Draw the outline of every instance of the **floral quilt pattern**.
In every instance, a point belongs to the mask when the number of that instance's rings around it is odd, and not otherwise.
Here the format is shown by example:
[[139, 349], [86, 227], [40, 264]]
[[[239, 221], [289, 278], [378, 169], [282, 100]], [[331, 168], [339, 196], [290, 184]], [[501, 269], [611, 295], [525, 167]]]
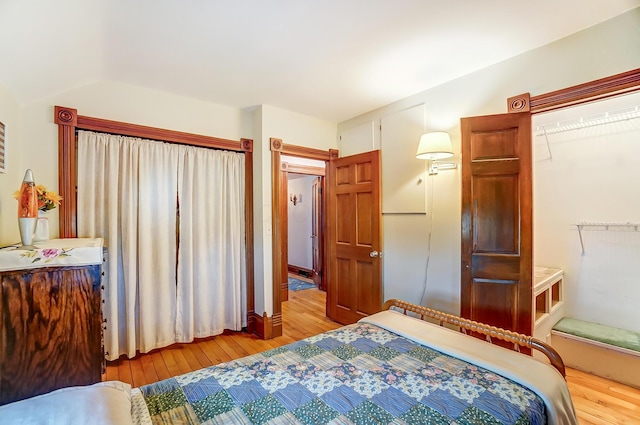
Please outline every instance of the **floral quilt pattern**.
[[153, 424], [307, 424], [311, 425], [330, 424], [513, 424], [546, 424], [545, 408], [541, 399], [529, 389], [487, 370], [441, 353], [373, 325], [359, 323], [328, 332], [278, 348], [141, 387]]

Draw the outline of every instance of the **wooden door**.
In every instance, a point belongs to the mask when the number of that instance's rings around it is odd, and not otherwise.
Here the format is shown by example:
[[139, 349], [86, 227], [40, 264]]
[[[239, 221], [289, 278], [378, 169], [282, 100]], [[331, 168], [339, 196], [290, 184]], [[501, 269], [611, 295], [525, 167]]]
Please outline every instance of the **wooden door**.
[[380, 257], [382, 249], [381, 212], [380, 151], [372, 151], [330, 161], [327, 183], [327, 232], [329, 279], [328, 283], [327, 310], [328, 317], [337, 322], [344, 324], [354, 323], [361, 318], [381, 310], [383, 301], [382, 286], [382, 261]]
[[312, 183], [312, 219], [311, 223], [312, 265], [312, 278], [315, 284], [322, 290], [326, 290], [322, 267], [323, 261], [323, 246], [322, 221], [323, 212], [322, 193], [323, 180], [322, 177], [316, 177]]
[[462, 143], [462, 228], [461, 313], [463, 317], [522, 333], [532, 336], [532, 176], [531, 117], [529, 113], [508, 114], [465, 118], [461, 119]]

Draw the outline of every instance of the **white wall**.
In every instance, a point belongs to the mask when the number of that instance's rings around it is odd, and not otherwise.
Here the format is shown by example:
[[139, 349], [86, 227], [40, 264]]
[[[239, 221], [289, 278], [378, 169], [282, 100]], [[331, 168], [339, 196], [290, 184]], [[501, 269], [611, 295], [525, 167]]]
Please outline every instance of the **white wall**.
[[269, 105], [261, 105], [254, 113], [254, 129], [260, 129], [255, 131], [254, 144], [254, 176], [262, 176], [261, 180], [255, 177], [254, 184], [254, 227], [256, 244], [255, 263], [255, 285], [263, 290], [262, 294], [256, 289], [256, 300], [255, 311], [259, 314], [265, 310], [270, 317], [272, 313], [272, 281], [272, 242], [271, 165], [270, 138], [281, 138], [285, 144], [289, 144], [310, 147], [323, 150], [337, 149], [337, 124], [285, 110]]
[[[22, 137], [23, 167], [33, 169], [36, 183], [43, 184], [53, 190], [57, 190], [58, 182], [58, 129], [53, 120], [55, 105], [76, 108], [80, 115], [139, 124], [236, 140], [253, 137], [251, 123], [249, 114], [238, 109], [129, 85], [107, 81], [102, 81], [80, 87], [67, 92], [57, 94], [24, 107], [22, 113], [23, 130]], [[58, 237], [58, 208], [49, 213], [51, 237]]]
[[312, 269], [312, 241], [310, 237], [312, 229], [312, 184], [317, 176], [300, 176], [293, 178], [289, 173], [288, 186], [288, 194], [294, 194], [299, 198], [301, 196], [302, 202], [297, 202], [295, 207], [292, 202], [288, 200], [288, 264], [308, 269]]
[[[421, 103], [425, 103], [426, 131], [440, 130], [449, 132], [458, 158], [460, 150], [460, 132], [459, 123], [461, 117], [507, 112], [506, 98], [525, 92], [535, 95], [578, 84], [640, 67], [640, 55], [633, 53], [640, 51], [640, 9], [635, 9], [613, 19], [550, 44], [354, 118], [338, 124], [338, 134], [342, 135], [358, 127], [368, 129], [371, 122], [376, 122], [386, 116]], [[389, 298], [401, 295], [408, 301], [419, 302], [424, 283], [427, 258], [429, 219], [433, 216], [433, 230], [431, 234], [431, 253], [425, 305], [443, 309], [452, 313], [459, 313], [460, 281], [460, 199], [461, 195], [460, 170], [442, 172], [427, 184], [434, 189], [433, 202], [433, 215], [416, 216], [384, 215], [384, 297]], [[356, 153], [360, 150], [340, 144], [341, 152]], [[397, 167], [402, 167], [404, 162], [417, 161], [408, 155], [404, 161], [398, 160]], [[357, 146], [376, 146], [374, 140]]]
[[0, 120], [5, 126], [5, 145], [6, 173], [0, 173], [0, 246], [12, 244], [20, 241], [20, 234], [18, 229], [17, 210], [17, 203], [13, 196], [14, 191], [19, 189], [25, 172], [25, 168], [22, 163], [21, 138], [21, 108], [13, 96], [0, 85]]
[[[17, 122], [11, 128], [22, 126], [23, 131], [20, 138], [22, 156], [20, 175], [11, 177], [9, 198], [22, 179], [24, 168], [32, 168], [37, 182], [57, 190], [58, 175], [57, 158], [57, 127], [53, 121], [54, 105], [76, 108], [81, 115], [120, 121], [236, 140], [243, 138], [254, 139], [255, 267], [256, 312], [272, 314], [271, 189], [269, 137], [280, 137], [287, 143], [323, 149], [337, 148], [336, 135], [336, 124], [266, 105], [250, 110], [242, 110], [158, 91], [109, 81], [99, 81], [55, 95], [26, 106], [20, 110], [10, 96], [0, 92], [0, 107], [12, 111], [9, 120]], [[4, 193], [0, 198], [0, 229], [13, 229], [14, 217], [10, 212], [5, 219]], [[51, 238], [59, 236], [57, 209], [50, 213]], [[15, 235], [7, 239], [8, 243], [15, 242]], [[10, 179], [2, 177], [2, 184]]]
[[[272, 315], [271, 160], [269, 137], [282, 138], [285, 143], [312, 147], [325, 150], [337, 148], [336, 124], [266, 105], [262, 105], [251, 110], [242, 110], [158, 91], [109, 81], [99, 81], [51, 96], [20, 108], [9, 94], [0, 89], [0, 118], [7, 126], [10, 139], [10, 173], [0, 176], [0, 228], [2, 241], [13, 243], [20, 239], [14, 213], [16, 207], [12, 192], [19, 187], [25, 168], [32, 168], [37, 182], [57, 191], [58, 174], [57, 157], [57, 126], [53, 123], [54, 105], [76, 108], [81, 115], [120, 121], [236, 140], [247, 138], [254, 140], [255, 266], [255, 311], [259, 314], [265, 311]], [[50, 213], [51, 238], [59, 236], [57, 209]]]
[[[584, 255], [576, 224], [583, 222], [608, 223], [640, 223], [640, 117], [630, 120], [562, 132], [548, 135], [549, 147], [544, 136], [534, 137], [534, 260], [540, 265], [564, 269], [565, 301], [565, 315], [576, 318], [640, 332], [640, 323], [637, 312], [640, 293], [637, 268], [640, 260], [640, 232], [632, 228], [623, 231], [617, 227], [605, 232], [601, 227], [584, 228], [583, 233]], [[640, 106], [640, 93], [637, 93], [534, 117], [534, 130], [538, 125], [555, 123], [633, 107]]]

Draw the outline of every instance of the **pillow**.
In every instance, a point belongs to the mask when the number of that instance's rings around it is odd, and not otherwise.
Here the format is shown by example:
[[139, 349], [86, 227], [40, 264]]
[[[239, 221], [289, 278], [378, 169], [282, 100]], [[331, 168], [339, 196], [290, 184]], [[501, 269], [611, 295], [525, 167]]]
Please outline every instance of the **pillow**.
[[5, 405], [0, 407], [0, 424], [5, 425], [78, 425], [82, 424], [101, 425], [133, 425], [131, 417], [131, 385], [118, 381], [107, 381], [88, 386], [67, 387], [45, 394]]

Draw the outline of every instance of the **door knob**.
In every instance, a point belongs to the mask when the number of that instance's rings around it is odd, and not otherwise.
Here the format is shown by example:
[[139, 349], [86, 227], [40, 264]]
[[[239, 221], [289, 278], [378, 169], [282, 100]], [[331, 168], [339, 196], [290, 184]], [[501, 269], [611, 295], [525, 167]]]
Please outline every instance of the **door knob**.
[[369, 255], [371, 258], [375, 258], [379, 256], [381, 254], [377, 251], [371, 251], [369, 254]]

